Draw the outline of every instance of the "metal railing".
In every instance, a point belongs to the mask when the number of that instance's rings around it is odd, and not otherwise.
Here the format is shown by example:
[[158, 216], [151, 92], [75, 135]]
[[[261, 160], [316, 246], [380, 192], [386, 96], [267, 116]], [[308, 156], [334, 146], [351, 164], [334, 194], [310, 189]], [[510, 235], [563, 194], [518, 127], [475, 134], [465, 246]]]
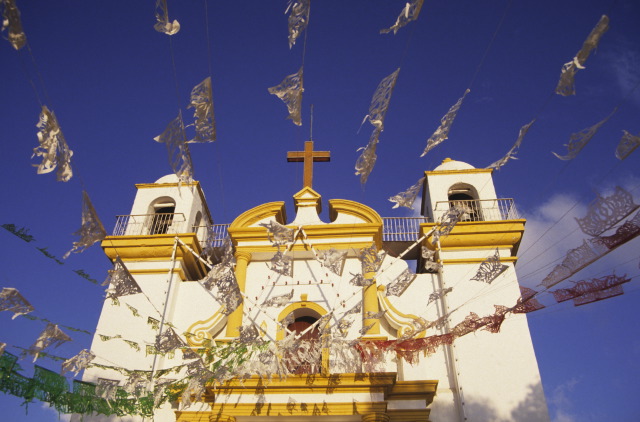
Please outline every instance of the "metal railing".
[[[196, 234], [203, 249], [213, 247], [221, 247], [228, 233], [229, 224], [216, 224], [204, 226], [188, 226], [184, 214], [180, 213], [159, 213], [155, 214], [131, 215], [117, 215], [113, 235], [117, 236], [128, 235], [142, 235], [192, 233]], [[441, 201], [437, 202], [433, 213], [436, 220], [453, 207], [457, 207], [465, 211], [459, 221], [463, 222], [476, 221], [495, 221], [519, 219], [520, 217], [512, 198], [505, 199]], [[435, 221], [425, 217], [383, 217], [383, 242], [412, 242], [418, 239], [420, 224]]]
[[420, 228], [420, 224], [428, 222], [427, 217], [383, 217], [383, 241], [400, 242], [412, 242], [417, 240], [418, 238]]
[[453, 208], [457, 208], [463, 211], [460, 222], [480, 221], [497, 221], [519, 219], [520, 217], [512, 198], [507, 198], [503, 199], [475, 200], [466, 200], [444, 201], [437, 202], [434, 211], [434, 219], [437, 220], [444, 214]]
[[187, 228], [187, 223], [184, 214], [180, 213], [155, 213], [153, 214], [131, 215], [120, 215], [116, 216], [116, 221], [113, 236], [132, 235], [176, 234], [179, 233], [191, 232]]

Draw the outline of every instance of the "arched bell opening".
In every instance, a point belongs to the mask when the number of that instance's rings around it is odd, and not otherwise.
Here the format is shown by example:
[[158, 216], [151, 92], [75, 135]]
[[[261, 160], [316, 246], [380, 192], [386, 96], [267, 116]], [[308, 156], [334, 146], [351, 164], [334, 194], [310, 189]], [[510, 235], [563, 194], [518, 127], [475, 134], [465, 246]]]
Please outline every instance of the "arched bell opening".
[[448, 191], [449, 208], [452, 209], [456, 208], [463, 212], [459, 221], [483, 221], [482, 212], [479, 201], [479, 197], [476, 189], [471, 185], [464, 183], [458, 183], [451, 186]]
[[150, 205], [148, 213], [150, 217], [148, 231], [151, 235], [168, 233], [173, 221], [175, 215], [176, 203], [174, 199], [170, 197], [161, 197], [153, 201]]

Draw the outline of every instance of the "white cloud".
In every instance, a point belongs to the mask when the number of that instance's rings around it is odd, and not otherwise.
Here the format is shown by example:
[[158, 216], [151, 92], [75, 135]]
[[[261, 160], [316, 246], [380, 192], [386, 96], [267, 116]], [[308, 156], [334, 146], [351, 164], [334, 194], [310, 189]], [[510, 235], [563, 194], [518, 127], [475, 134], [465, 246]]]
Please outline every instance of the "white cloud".
[[41, 404], [41, 408], [45, 410], [49, 411], [55, 414], [58, 419], [57, 420], [61, 422], [70, 422], [71, 418], [71, 415], [69, 414], [60, 413], [55, 409], [50, 406], [49, 403], [43, 402]]
[[[603, 53], [604, 58], [610, 63], [610, 69], [615, 79], [622, 96], [628, 94], [640, 81], [640, 51], [636, 50], [634, 44], [625, 39], [617, 44], [615, 49]], [[640, 92], [636, 91], [633, 98], [635, 102], [640, 104]]]
[[555, 387], [550, 397], [548, 397], [548, 403], [552, 409], [552, 422], [574, 422], [580, 419], [577, 416], [571, 412], [572, 404], [570, 397], [575, 387], [579, 382], [576, 378], [572, 378], [565, 382]]

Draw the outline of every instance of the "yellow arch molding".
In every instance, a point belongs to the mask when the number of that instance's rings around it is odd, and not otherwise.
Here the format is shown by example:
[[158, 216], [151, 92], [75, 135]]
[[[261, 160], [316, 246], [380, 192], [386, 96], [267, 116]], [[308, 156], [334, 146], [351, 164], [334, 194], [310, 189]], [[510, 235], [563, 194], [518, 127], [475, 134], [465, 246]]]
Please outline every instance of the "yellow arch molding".
[[286, 214], [284, 202], [281, 201], [277, 202], [272, 202], [263, 204], [246, 211], [238, 216], [231, 224], [229, 228], [229, 232], [235, 229], [245, 228], [250, 226], [263, 219], [266, 219], [272, 216], [279, 224], [286, 224]]
[[[386, 289], [383, 285], [377, 287], [377, 296], [383, 310], [387, 311], [384, 316], [391, 326], [397, 329], [397, 333], [396, 337], [400, 337], [409, 331], [413, 330], [415, 326], [412, 323], [420, 320], [420, 318], [411, 314], [405, 314], [401, 312], [392, 305], [385, 293]], [[425, 335], [425, 331], [420, 331], [418, 335], [413, 338], [423, 338]]]

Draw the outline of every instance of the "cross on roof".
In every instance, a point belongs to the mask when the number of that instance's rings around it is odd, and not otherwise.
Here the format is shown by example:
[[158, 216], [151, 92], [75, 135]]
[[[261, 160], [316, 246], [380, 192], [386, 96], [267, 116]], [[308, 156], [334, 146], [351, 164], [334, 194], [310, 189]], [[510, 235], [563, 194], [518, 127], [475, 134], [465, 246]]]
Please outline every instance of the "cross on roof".
[[313, 162], [330, 162], [330, 151], [313, 151], [313, 141], [306, 141], [304, 151], [295, 151], [287, 153], [287, 162], [304, 162], [303, 188], [306, 187], [312, 188], [313, 168]]

